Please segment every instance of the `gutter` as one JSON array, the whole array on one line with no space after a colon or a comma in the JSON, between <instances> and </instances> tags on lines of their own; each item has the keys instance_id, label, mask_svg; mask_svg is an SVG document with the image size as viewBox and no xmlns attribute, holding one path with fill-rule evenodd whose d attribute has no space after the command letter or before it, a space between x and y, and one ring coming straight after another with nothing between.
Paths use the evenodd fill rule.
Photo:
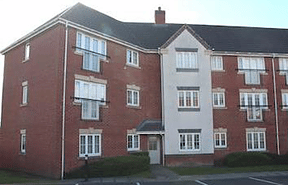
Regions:
<instances>
[{"instance_id":1,"label":"gutter","mask_svg":"<svg viewBox=\"0 0 288 185\"><path fill-rule=\"evenodd\" d=\"M275 55L273 52L272 57L272 62L273 78L273 82L274 98L274 102L275 116L275 120L276 134L277 150L277 154L280 155L280 151L279 134L279 127L278 112L278 108L277 93L275 73L275 63L274 58L275 60Z\"/></svg>"},{"instance_id":2,"label":"gutter","mask_svg":"<svg viewBox=\"0 0 288 185\"><path fill-rule=\"evenodd\" d=\"M67 61L68 43L68 20L65 25L65 43L64 64L63 81L63 89L62 106L62 135L61 139L62 143L61 152L61 180L65 179L64 178L65 168L65 122L66 114L65 116L66 96L66 90L67 72Z\"/></svg>"}]
</instances>

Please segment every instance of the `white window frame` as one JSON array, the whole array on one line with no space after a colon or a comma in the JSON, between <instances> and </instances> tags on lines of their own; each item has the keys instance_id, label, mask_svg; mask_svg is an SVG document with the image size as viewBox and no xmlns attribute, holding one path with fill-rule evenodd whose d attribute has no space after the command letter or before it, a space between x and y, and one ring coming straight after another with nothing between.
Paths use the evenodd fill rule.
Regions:
<instances>
[{"instance_id":1,"label":"white window frame","mask_svg":"<svg viewBox=\"0 0 288 185\"><path fill-rule=\"evenodd\" d=\"M260 74L266 73L265 68L265 61L263 57L238 57L238 66L239 72L244 73L245 75L245 84L250 85L259 85L260 83Z\"/></svg>"},{"instance_id":2,"label":"white window frame","mask_svg":"<svg viewBox=\"0 0 288 185\"><path fill-rule=\"evenodd\" d=\"M265 132L259 131L261 132L254 131L256 132L246 132L246 141L247 151L266 151L266 137ZM260 148L261 144L260 137L261 134L263 134L263 148ZM251 135L251 149L249 146L250 140L248 140L249 136L250 133ZM255 141L255 135L257 135L257 141Z\"/></svg>"},{"instance_id":3,"label":"white window frame","mask_svg":"<svg viewBox=\"0 0 288 185\"><path fill-rule=\"evenodd\" d=\"M20 133L20 151L22 154L26 154L26 143L27 145L26 136L26 130L21 130Z\"/></svg>"},{"instance_id":4,"label":"white window frame","mask_svg":"<svg viewBox=\"0 0 288 185\"><path fill-rule=\"evenodd\" d=\"M127 105L132 106L139 106L140 104L140 92L139 90L131 89L127 89ZM131 98L132 102L129 102L129 92L131 92ZM135 96L136 94L136 99L139 101L135 102Z\"/></svg>"},{"instance_id":5,"label":"white window frame","mask_svg":"<svg viewBox=\"0 0 288 185\"><path fill-rule=\"evenodd\" d=\"M240 93L240 109L246 109L247 111L247 120L250 121L262 121L263 119L263 109L268 109L268 107L266 106L268 103L268 97L267 93ZM254 106L256 105L256 101L258 105L258 102L256 100L256 95L259 96L259 107L253 107ZM249 104L249 96L252 97L252 107L250 107L248 106ZM257 112L259 108L260 118L255 117L257 116L256 112L256 110ZM250 117L249 114L251 110L254 118L248 118ZM266 107L263 106L265 105Z\"/></svg>"},{"instance_id":6,"label":"white window frame","mask_svg":"<svg viewBox=\"0 0 288 185\"><path fill-rule=\"evenodd\" d=\"M215 132L214 135L214 144L215 148L227 148L227 133L225 132ZM224 140L225 144L223 146L222 142L224 136ZM217 142L217 135L219 139L219 145Z\"/></svg>"},{"instance_id":7,"label":"white window frame","mask_svg":"<svg viewBox=\"0 0 288 185\"><path fill-rule=\"evenodd\" d=\"M282 93L282 109L288 109L288 92L286 93Z\"/></svg>"},{"instance_id":8,"label":"white window frame","mask_svg":"<svg viewBox=\"0 0 288 185\"><path fill-rule=\"evenodd\" d=\"M30 53L31 47L30 43L26 43L25 48L25 56L24 60L26 61L29 60L30 56Z\"/></svg>"},{"instance_id":9,"label":"white window frame","mask_svg":"<svg viewBox=\"0 0 288 185\"><path fill-rule=\"evenodd\" d=\"M183 52L177 51L176 54L176 68L181 69L198 69L198 61L197 52Z\"/></svg>"},{"instance_id":10,"label":"white window frame","mask_svg":"<svg viewBox=\"0 0 288 185\"><path fill-rule=\"evenodd\" d=\"M75 88L74 92L75 102L77 103L81 103L82 101L82 111L81 118L85 120L99 120L99 106L101 105L105 105L106 97L106 85L97 83L84 81L80 80L75 80ZM87 114L85 113L85 109L87 109ZM93 100L97 100L98 101L93 101Z\"/></svg>"},{"instance_id":11,"label":"white window frame","mask_svg":"<svg viewBox=\"0 0 288 185\"><path fill-rule=\"evenodd\" d=\"M212 71L223 71L223 60L222 56L211 56L211 67Z\"/></svg>"},{"instance_id":12,"label":"white window frame","mask_svg":"<svg viewBox=\"0 0 288 185\"><path fill-rule=\"evenodd\" d=\"M212 95L213 95L212 100L213 98L213 107L225 107L225 92L213 92ZM223 103L221 104L220 98L221 94L223 98ZM217 104L215 104L215 95L217 98Z\"/></svg>"},{"instance_id":13,"label":"white window frame","mask_svg":"<svg viewBox=\"0 0 288 185\"><path fill-rule=\"evenodd\" d=\"M178 93L178 108L198 108L200 107L200 103L199 90L178 90L177 95ZM181 105L180 102L180 94L183 93L184 97L184 105ZM188 98L187 100L187 94L190 93L190 99L191 97L190 101L191 105L188 105L187 101L189 102ZM196 104L194 101L194 92L196 95L197 100L196 98L196 100L198 103L198 105L194 105Z\"/></svg>"},{"instance_id":14,"label":"white window frame","mask_svg":"<svg viewBox=\"0 0 288 185\"><path fill-rule=\"evenodd\" d=\"M201 133L179 133L179 150L182 151L200 151L201 149ZM181 145L183 142L183 140L181 142L181 135L183 139L183 136L184 138L184 146L185 144L184 149ZM190 135L192 140L189 140L190 141L190 145L189 146L191 147L188 147L188 135L189 137ZM195 141L195 136L198 135L199 142ZM196 148L195 146L196 142L199 143L199 148ZM192 147L191 145L192 143Z\"/></svg>"},{"instance_id":15,"label":"white window frame","mask_svg":"<svg viewBox=\"0 0 288 185\"><path fill-rule=\"evenodd\" d=\"M280 73L278 74L283 75L287 76L286 77L286 85L288 85L288 58L279 58L279 65Z\"/></svg>"},{"instance_id":16,"label":"white window frame","mask_svg":"<svg viewBox=\"0 0 288 185\"><path fill-rule=\"evenodd\" d=\"M140 67L139 66L139 53L135 51L128 49L127 48L126 55L126 60L127 64L134 66ZM135 55L136 57L136 58L134 57Z\"/></svg>"},{"instance_id":17,"label":"white window frame","mask_svg":"<svg viewBox=\"0 0 288 185\"><path fill-rule=\"evenodd\" d=\"M81 32L77 32L76 41L76 50L77 52L82 54L83 56L83 62L82 67L83 69L95 72L100 72L100 59L105 60L106 60L107 46L106 41L83 33ZM96 53L100 53L102 55L100 55Z\"/></svg>"},{"instance_id":18,"label":"white window frame","mask_svg":"<svg viewBox=\"0 0 288 185\"><path fill-rule=\"evenodd\" d=\"M28 104L28 82L26 81L22 83L22 105L24 105Z\"/></svg>"},{"instance_id":19,"label":"white window frame","mask_svg":"<svg viewBox=\"0 0 288 185\"><path fill-rule=\"evenodd\" d=\"M101 134L79 134L79 157L85 157L85 155L92 156L101 156ZM88 137L92 137L92 152L89 152L89 148ZM98 137L98 142L99 150L97 153L95 150L96 143L95 142L95 137ZM82 135L85 138L84 149L86 151L82 152L83 147L82 149L82 145L83 146L81 142Z\"/></svg>"},{"instance_id":20,"label":"white window frame","mask_svg":"<svg viewBox=\"0 0 288 185\"><path fill-rule=\"evenodd\" d=\"M133 151L140 150L140 135L136 134L127 134L127 150L129 151ZM130 140L129 142L129 138L130 136L132 140L131 141L131 147L129 144ZM137 142L137 146L135 146L136 144ZM137 140L135 139L136 137L137 139Z\"/></svg>"}]
</instances>

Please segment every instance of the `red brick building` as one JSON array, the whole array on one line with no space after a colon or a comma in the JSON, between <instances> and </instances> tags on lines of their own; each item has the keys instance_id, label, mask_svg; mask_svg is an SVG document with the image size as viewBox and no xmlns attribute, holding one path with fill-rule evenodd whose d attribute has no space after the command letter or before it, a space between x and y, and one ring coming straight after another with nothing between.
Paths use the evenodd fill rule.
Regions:
<instances>
[{"instance_id":1,"label":"red brick building","mask_svg":"<svg viewBox=\"0 0 288 185\"><path fill-rule=\"evenodd\" d=\"M2 118L0 132L0 167L14 169L51 177L60 178L73 169L84 164L84 158L86 154L92 162L104 157L127 155L132 152L149 151L152 164L176 165L189 162L210 164L231 152L244 151L264 151L281 154L288 152L287 123L288 91L286 78L288 67L288 41L284 36L288 34L288 30L276 29L170 24L165 24L165 12L159 8L155 13L155 23L127 23L121 22L81 4L76 4L9 46L1 52L5 57L2 112ZM192 66L177 66L176 70L169 65L170 60L174 63L179 60L170 55L174 41L186 34L193 39L193 43L175 48L176 52L187 53L191 56L196 53L196 58L189 60ZM192 77L202 71L207 72L206 78L198 77L194 84L185 84L186 72L193 72ZM166 67L169 74L172 69L184 84L173 84L175 81L166 81ZM170 123L167 114L173 115L178 103L178 109L175 114L182 116L178 120ZM192 106L188 95L191 91L195 95ZM175 101L168 95L172 84ZM188 116L190 126L185 127L184 116ZM260 40L253 40L258 33L262 33ZM211 119L206 127L204 121L210 115ZM193 120L204 125L201 129ZM251 67L255 58L257 68ZM199 118L194 116L198 112L203 115ZM272 42L272 48L263 38ZM170 59L165 59L164 55L170 56Z\"/></svg>"}]
</instances>

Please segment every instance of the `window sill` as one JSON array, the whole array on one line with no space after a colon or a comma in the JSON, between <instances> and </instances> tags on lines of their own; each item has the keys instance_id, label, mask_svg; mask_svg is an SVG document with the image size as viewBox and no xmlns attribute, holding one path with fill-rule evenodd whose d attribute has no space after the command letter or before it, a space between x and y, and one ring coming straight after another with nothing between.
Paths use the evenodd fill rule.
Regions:
<instances>
[{"instance_id":1,"label":"window sill","mask_svg":"<svg viewBox=\"0 0 288 185\"><path fill-rule=\"evenodd\" d=\"M142 69L141 68L139 65L135 65L127 63L126 62L124 69L126 69L126 66L131 67L138 69Z\"/></svg>"},{"instance_id":2,"label":"window sill","mask_svg":"<svg viewBox=\"0 0 288 185\"><path fill-rule=\"evenodd\" d=\"M226 107L213 107L213 109L229 109Z\"/></svg>"},{"instance_id":3,"label":"window sill","mask_svg":"<svg viewBox=\"0 0 288 185\"><path fill-rule=\"evenodd\" d=\"M95 71L87 69L82 68L80 69L86 71L100 74L102 72L100 71Z\"/></svg>"},{"instance_id":4,"label":"window sill","mask_svg":"<svg viewBox=\"0 0 288 185\"><path fill-rule=\"evenodd\" d=\"M81 121L88 121L92 122L90 121L97 122L101 122L100 118L96 119L94 119L90 118L92 119L88 118L87 119L81 118Z\"/></svg>"},{"instance_id":5,"label":"window sill","mask_svg":"<svg viewBox=\"0 0 288 185\"><path fill-rule=\"evenodd\" d=\"M262 120L247 120L247 122L251 122L258 123L256 122L260 123L264 123L264 121Z\"/></svg>"},{"instance_id":6,"label":"window sill","mask_svg":"<svg viewBox=\"0 0 288 185\"><path fill-rule=\"evenodd\" d=\"M136 149L127 149L128 152L132 153L136 153L142 151L138 148Z\"/></svg>"},{"instance_id":7,"label":"window sill","mask_svg":"<svg viewBox=\"0 0 288 185\"><path fill-rule=\"evenodd\" d=\"M25 153L23 152L19 152L19 155L26 156L26 151Z\"/></svg>"},{"instance_id":8,"label":"window sill","mask_svg":"<svg viewBox=\"0 0 288 185\"><path fill-rule=\"evenodd\" d=\"M176 72L199 72L199 68L176 68Z\"/></svg>"},{"instance_id":9,"label":"window sill","mask_svg":"<svg viewBox=\"0 0 288 185\"><path fill-rule=\"evenodd\" d=\"M140 110L141 108L142 110L141 106L135 105L136 106L132 105L126 105L127 108L138 109Z\"/></svg>"},{"instance_id":10,"label":"window sill","mask_svg":"<svg viewBox=\"0 0 288 185\"><path fill-rule=\"evenodd\" d=\"M213 69L210 71L215 72L227 72L225 70L221 69Z\"/></svg>"},{"instance_id":11,"label":"window sill","mask_svg":"<svg viewBox=\"0 0 288 185\"><path fill-rule=\"evenodd\" d=\"M29 58L24 60L23 59L22 63L25 63L29 61Z\"/></svg>"},{"instance_id":12,"label":"window sill","mask_svg":"<svg viewBox=\"0 0 288 185\"><path fill-rule=\"evenodd\" d=\"M200 108L178 108L178 112L199 112L200 110Z\"/></svg>"},{"instance_id":13,"label":"window sill","mask_svg":"<svg viewBox=\"0 0 288 185\"><path fill-rule=\"evenodd\" d=\"M214 147L215 150L222 150L227 149L227 146L223 147L225 146L221 147Z\"/></svg>"},{"instance_id":14,"label":"window sill","mask_svg":"<svg viewBox=\"0 0 288 185\"><path fill-rule=\"evenodd\" d=\"M88 160L91 159L96 159L101 157L101 154L97 154L99 155L88 156ZM82 160L85 161L85 156L78 156L78 160Z\"/></svg>"},{"instance_id":15,"label":"window sill","mask_svg":"<svg viewBox=\"0 0 288 185\"><path fill-rule=\"evenodd\" d=\"M20 107L24 107L28 106L28 103L24 103L26 104L20 104Z\"/></svg>"}]
</instances>

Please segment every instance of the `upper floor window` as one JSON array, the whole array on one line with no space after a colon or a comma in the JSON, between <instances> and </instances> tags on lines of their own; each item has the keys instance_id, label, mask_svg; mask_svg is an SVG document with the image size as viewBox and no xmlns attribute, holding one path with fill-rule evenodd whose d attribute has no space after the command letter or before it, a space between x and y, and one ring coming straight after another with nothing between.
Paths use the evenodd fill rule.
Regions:
<instances>
[{"instance_id":1,"label":"upper floor window","mask_svg":"<svg viewBox=\"0 0 288 185\"><path fill-rule=\"evenodd\" d=\"M265 132L246 132L247 147L247 151L265 151L266 149L266 145Z\"/></svg>"},{"instance_id":2,"label":"upper floor window","mask_svg":"<svg viewBox=\"0 0 288 185\"><path fill-rule=\"evenodd\" d=\"M260 84L260 73L265 73L265 65L264 58L244 57L239 57L238 60L238 66L239 72L243 72L245 75L245 84Z\"/></svg>"},{"instance_id":3,"label":"upper floor window","mask_svg":"<svg viewBox=\"0 0 288 185\"><path fill-rule=\"evenodd\" d=\"M98 120L99 118L99 106L105 104L106 98L106 86L107 85L90 82L83 81L79 80L75 80L75 92L76 102L81 102L82 104L82 119Z\"/></svg>"},{"instance_id":4,"label":"upper floor window","mask_svg":"<svg viewBox=\"0 0 288 185\"><path fill-rule=\"evenodd\" d=\"M181 108L199 108L199 91L197 90L179 90L178 93L178 107Z\"/></svg>"},{"instance_id":5,"label":"upper floor window","mask_svg":"<svg viewBox=\"0 0 288 185\"><path fill-rule=\"evenodd\" d=\"M213 107L225 107L225 93L223 92L213 92Z\"/></svg>"},{"instance_id":6,"label":"upper floor window","mask_svg":"<svg viewBox=\"0 0 288 185\"><path fill-rule=\"evenodd\" d=\"M280 74L284 74L286 77L286 84L288 84L288 58L279 58L279 66Z\"/></svg>"},{"instance_id":7,"label":"upper floor window","mask_svg":"<svg viewBox=\"0 0 288 185\"><path fill-rule=\"evenodd\" d=\"M128 89L127 90L127 105L135 106L139 106L139 92L138 90Z\"/></svg>"},{"instance_id":8,"label":"upper floor window","mask_svg":"<svg viewBox=\"0 0 288 185\"><path fill-rule=\"evenodd\" d=\"M179 136L180 143L179 141L179 147L180 151L199 151L200 149L200 133L180 133Z\"/></svg>"},{"instance_id":9,"label":"upper floor window","mask_svg":"<svg viewBox=\"0 0 288 185\"><path fill-rule=\"evenodd\" d=\"M103 40L78 32L77 35L77 40L76 45L77 51L83 53L83 62L82 67L83 69L92 71L99 72L100 70L100 59L105 59L106 57L106 42Z\"/></svg>"},{"instance_id":10,"label":"upper floor window","mask_svg":"<svg viewBox=\"0 0 288 185\"><path fill-rule=\"evenodd\" d=\"M22 105L26 105L28 102L28 82L26 81L22 83Z\"/></svg>"},{"instance_id":11,"label":"upper floor window","mask_svg":"<svg viewBox=\"0 0 288 185\"><path fill-rule=\"evenodd\" d=\"M135 66L139 66L139 59L138 52L134 51L128 49L127 52L126 56L127 62L127 64L130 64Z\"/></svg>"},{"instance_id":12,"label":"upper floor window","mask_svg":"<svg viewBox=\"0 0 288 185\"><path fill-rule=\"evenodd\" d=\"M247 120L250 121L262 121L262 110L268 108L267 102L267 93L240 93L240 105L241 109L246 109L247 111Z\"/></svg>"},{"instance_id":13,"label":"upper floor window","mask_svg":"<svg viewBox=\"0 0 288 185\"><path fill-rule=\"evenodd\" d=\"M79 137L79 157L85 157L85 155L92 156L100 156L101 154L101 134L80 134Z\"/></svg>"},{"instance_id":14,"label":"upper floor window","mask_svg":"<svg viewBox=\"0 0 288 185\"><path fill-rule=\"evenodd\" d=\"M211 58L211 62L212 70L214 71L218 71L216 70L220 71L223 70L223 61L222 56L212 56Z\"/></svg>"},{"instance_id":15,"label":"upper floor window","mask_svg":"<svg viewBox=\"0 0 288 185\"><path fill-rule=\"evenodd\" d=\"M28 60L29 60L30 54L30 43L27 43L25 46L25 61Z\"/></svg>"},{"instance_id":16,"label":"upper floor window","mask_svg":"<svg viewBox=\"0 0 288 185\"><path fill-rule=\"evenodd\" d=\"M139 150L139 143L140 139L139 135L135 134L128 134L127 137L127 148L129 151L134 150Z\"/></svg>"},{"instance_id":17,"label":"upper floor window","mask_svg":"<svg viewBox=\"0 0 288 185\"><path fill-rule=\"evenodd\" d=\"M177 51L176 54L176 69L177 67L178 71L182 71L182 69L187 70L193 70L198 69L197 52L183 52Z\"/></svg>"},{"instance_id":18,"label":"upper floor window","mask_svg":"<svg viewBox=\"0 0 288 185\"><path fill-rule=\"evenodd\" d=\"M288 109L288 93L282 93L282 109Z\"/></svg>"}]
</instances>

